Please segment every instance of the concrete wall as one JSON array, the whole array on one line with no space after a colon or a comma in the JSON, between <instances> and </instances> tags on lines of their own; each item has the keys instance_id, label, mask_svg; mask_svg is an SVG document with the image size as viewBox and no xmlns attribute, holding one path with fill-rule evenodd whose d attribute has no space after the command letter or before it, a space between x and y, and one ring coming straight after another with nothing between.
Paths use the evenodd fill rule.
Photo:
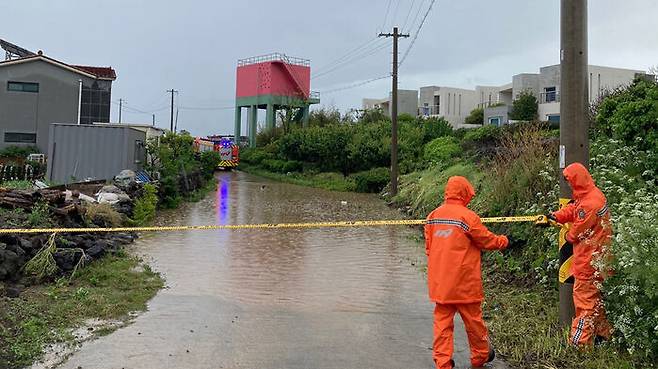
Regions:
<instances>
[{"instance_id":1,"label":"concrete wall","mask_svg":"<svg viewBox=\"0 0 658 369\"><path fill-rule=\"evenodd\" d=\"M418 90L398 90L398 116L402 114L408 114L414 117L418 115ZM388 114L390 117L392 113L390 103L389 105L388 110ZM393 98L389 92L389 102Z\"/></svg>"},{"instance_id":2,"label":"concrete wall","mask_svg":"<svg viewBox=\"0 0 658 369\"><path fill-rule=\"evenodd\" d=\"M590 102L595 102L605 93L614 89L630 85L634 79L638 74L646 74L645 71L634 70L614 68L590 65L588 68L589 75L588 76Z\"/></svg>"},{"instance_id":3,"label":"concrete wall","mask_svg":"<svg viewBox=\"0 0 658 369\"><path fill-rule=\"evenodd\" d=\"M500 92L501 88L497 86L476 86L475 90L478 106L479 107L483 107L487 106L501 102Z\"/></svg>"},{"instance_id":4,"label":"concrete wall","mask_svg":"<svg viewBox=\"0 0 658 369\"><path fill-rule=\"evenodd\" d=\"M124 169L139 170L143 167L144 162L137 162L138 157L136 155L141 149L136 141L146 142L146 132L130 127L95 125L51 124L50 129L51 140L48 150L48 161L46 178L59 183L68 183L76 180L93 179L110 179Z\"/></svg>"},{"instance_id":5,"label":"concrete wall","mask_svg":"<svg viewBox=\"0 0 658 369\"><path fill-rule=\"evenodd\" d=\"M91 86L95 80L40 60L33 61L0 67L0 149L10 146L29 146L34 144L9 143L5 142L5 132L36 133L36 144L41 152L46 153L48 148L49 124L54 123L77 123L79 84L78 80L82 78L84 86ZM39 93L8 91L7 82L30 82L39 84Z\"/></svg>"},{"instance_id":6,"label":"concrete wall","mask_svg":"<svg viewBox=\"0 0 658 369\"><path fill-rule=\"evenodd\" d=\"M521 92L527 91L532 93L536 96L539 96L539 74L520 74L513 76L512 89L513 87L513 99L516 99Z\"/></svg>"},{"instance_id":7,"label":"concrete wall","mask_svg":"<svg viewBox=\"0 0 658 369\"><path fill-rule=\"evenodd\" d=\"M500 125L508 124L509 120L508 115L511 109L511 105L503 105L501 106L491 107L485 108L484 113L484 124L489 124L490 118L499 117L500 119Z\"/></svg>"}]
</instances>

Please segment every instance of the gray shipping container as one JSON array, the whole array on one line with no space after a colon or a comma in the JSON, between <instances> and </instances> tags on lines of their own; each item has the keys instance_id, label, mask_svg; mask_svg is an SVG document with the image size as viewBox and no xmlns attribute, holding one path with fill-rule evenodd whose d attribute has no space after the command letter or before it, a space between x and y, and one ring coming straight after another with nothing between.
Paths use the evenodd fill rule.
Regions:
<instances>
[{"instance_id":1,"label":"gray shipping container","mask_svg":"<svg viewBox=\"0 0 658 369\"><path fill-rule=\"evenodd\" d=\"M84 125L55 123L50 125L47 171L46 178L57 183L69 183L89 179L111 179L122 170L127 169L135 171L142 169L146 159L145 145L147 141L148 128L104 124Z\"/></svg>"}]
</instances>

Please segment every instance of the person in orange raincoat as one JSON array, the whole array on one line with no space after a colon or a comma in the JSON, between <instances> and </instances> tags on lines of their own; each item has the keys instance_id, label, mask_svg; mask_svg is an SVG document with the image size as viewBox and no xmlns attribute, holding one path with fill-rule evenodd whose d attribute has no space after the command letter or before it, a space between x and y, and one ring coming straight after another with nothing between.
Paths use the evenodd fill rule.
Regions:
<instances>
[{"instance_id":1,"label":"person in orange raincoat","mask_svg":"<svg viewBox=\"0 0 658 369\"><path fill-rule=\"evenodd\" d=\"M606 269L609 258L609 247L612 235L612 230L606 197L596 186L593 179L587 169L581 163L572 163L563 170L563 175L572 189L573 201L560 210L547 216L559 223L571 225L565 237L569 245L564 247L573 247L573 256L571 268L571 272L574 277L573 297L575 309L575 317L572 323L570 342L575 345L590 345L610 338L611 329L606 317L599 287L604 279L610 273Z\"/></svg>"},{"instance_id":2,"label":"person in orange raincoat","mask_svg":"<svg viewBox=\"0 0 658 369\"><path fill-rule=\"evenodd\" d=\"M483 320L481 305L484 298L481 274L481 250L498 250L506 248L510 242L506 236L493 234L484 226L476 213L466 207L475 194L474 188L465 177L456 176L449 178L445 189L445 202L429 214L424 227L424 231L428 261L428 283L430 300L435 302L434 323L433 359L438 369L454 367L453 352L454 315L458 311L464 323L471 351L471 362L473 366L479 367L494 359L495 353L489 342L487 329Z\"/></svg>"}]
</instances>

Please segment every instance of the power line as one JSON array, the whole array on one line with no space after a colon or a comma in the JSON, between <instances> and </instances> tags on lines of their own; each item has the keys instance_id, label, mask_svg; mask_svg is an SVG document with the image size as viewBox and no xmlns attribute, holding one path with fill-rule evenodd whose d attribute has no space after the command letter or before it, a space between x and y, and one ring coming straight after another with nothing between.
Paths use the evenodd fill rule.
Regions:
<instances>
[{"instance_id":1,"label":"power line","mask_svg":"<svg viewBox=\"0 0 658 369\"><path fill-rule=\"evenodd\" d=\"M386 74L388 75L378 77L352 84L341 87L328 90L321 91L322 94L325 95L340 91L342 91L354 88L361 86L380 80L390 78L390 74Z\"/></svg>"},{"instance_id":2,"label":"power line","mask_svg":"<svg viewBox=\"0 0 658 369\"><path fill-rule=\"evenodd\" d=\"M426 0L421 0L421 1L415 15L413 20L409 27L409 29L413 29L416 24L416 23L418 20L424 5L425 1Z\"/></svg>"},{"instance_id":3,"label":"power line","mask_svg":"<svg viewBox=\"0 0 658 369\"><path fill-rule=\"evenodd\" d=\"M432 0L418 28L418 29L414 35L409 46L405 52L400 62L399 66L400 66L404 63L420 33L423 26L436 0Z\"/></svg>"},{"instance_id":4,"label":"power line","mask_svg":"<svg viewBox=\"0 0 658 369\"><path fill-rule=\"evenodd\" d=\"M180 106L179 109L182 110L222 110L235 109L235 106L217 107L194 107Z\"/></svg>"},{"instance_id":5,"label":"power line","mask_svg":"<svg viewBox=\"0 0 658 369\"><path fill-rule=\"evenodd\" d=\"M312 77L312 79L319 78L330 73L346 66L352 63L372 55L386 48L388 44L385 42L378 42L356 54L344 61L327 70L317 74Z\"/></svg>"},{"instance_id":6,"label":"power line","mask_svg":"<svg viewBox=\"0 0 658 369\"><path fill-rule=\"evenodd\" d=\"M384 20L382 25L380 29L380 32L386 29L386 21L389 13L391 2L391 0L389 0L388 3L385 14Z\"/></svg>"},{"instance_id":7,"label":"power line","mask_svg":"<svg viewBox=\"0 0 658 369\"><path fill-rule=\"evenodd\" d=\"M412 13L415 4L415 0L412 0L412 2L404 22L403 26L402 26L401 30L405 30L411 13Z\"/></svg>"},{"instance_id":8,"label":"power line","mask_svg":"<svg viewBox=\"0 0 658 369\"><path fill-rule=\"evenodd\" d=\"M316 73L318 73L326 69L334 67L337 63L341 62L356 52L362 51L364 47L370 46L368 45L374 42L372 41L378 40L378 39L377 35L364 43L353 49L349 51L340 57L326 64L321 67L316 69Z\"/></svg>"}]
</instances>

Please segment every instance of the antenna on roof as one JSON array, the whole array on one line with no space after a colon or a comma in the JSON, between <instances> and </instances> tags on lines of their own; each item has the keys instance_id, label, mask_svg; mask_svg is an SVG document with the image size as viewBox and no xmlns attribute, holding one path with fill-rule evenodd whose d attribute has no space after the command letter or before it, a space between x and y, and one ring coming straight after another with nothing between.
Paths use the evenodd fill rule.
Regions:
<instances>
[{"instance_id":1,"label":"antenna on roof","mask_svg":"<svg viewBox=\"0 0 658 369\"><path fill-rule=\"evenodd\" d=\"M5 59L6 61L25 57L34 56L35 53L16 45L4 40L0 39L0 47L5 50L6 54L5 55Z\"/></svg>"}]
</instances>

